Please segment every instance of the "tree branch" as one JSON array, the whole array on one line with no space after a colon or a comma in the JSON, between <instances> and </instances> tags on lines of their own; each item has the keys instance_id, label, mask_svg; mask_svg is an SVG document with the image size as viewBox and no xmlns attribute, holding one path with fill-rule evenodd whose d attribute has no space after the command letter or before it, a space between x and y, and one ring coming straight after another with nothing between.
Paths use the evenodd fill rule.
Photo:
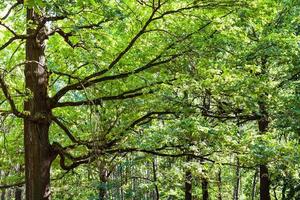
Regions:
<instances>
[{"instance_id":1,"label":"tree branch","mask_svg":"<svg viewBox=\"0 0 300 200\"><path fill-rule=\"evenodd\" d=\"M159 8L158 6L157 8L153 10L149 18L144 25L140 30L131 40L128 44L115 58L109 65L108 68L99 72L97 72L85 78L81 83L77 83L67 86L59 91L56 95L52 98L54 102L56 102L65 94L70 90L77 89L77 87L83 88L81 86L86 84L90 81L89 80L93 78L101 75L105 73L114 67L123 57L134 45L139 38L144 34L147 28L152 21L153 17ZM67 34L63 32L61 32L62 35L65 39L68 42L70 35ZM88 86L83 86L86 87Z\"/></svg>"},{"instance_id":2,"label":"tree branch","mask_svg":"<svg viewBox=\"0 0 300 200\"><path fill-rule=\"evenodd\" d=\"M91 162L95 160L96 158L96 156L91 153L89 153L86 155L81 156L77 157L72 156L72 155L65 150L59 143L56 142L52 144L53 151L54 150L60 157L60 164L61 168L65 170L69 170L73 169L82 164L86 164ZM66 157L72 161L73 162L69 165L66 164Z\"/></svg>"},{"instance_id":3,"label":"tree branch","mask_svg":"<svg viewBox=\"0 0 300 200\"><path fill-rule=\"evenodd\" d=\"M20 187L24 185L25 183L25 181L21 181L21 182L10 184L8 184L0 185L0 189L7 189L15 187Z\"/></svg>"},{"instance_id":4,"label":"tree branch","mask_svg":"<svg viewBox=\"0 0 300 200\"><path fill-rule=\"evenodd\" d=\"M17 0L17 2L10 7L6 14L2 17L0 21L2 21L6 19L10 14L12 10L18 6L18 5L23 4L23 0Z\"/></svg>"},{"instance_id":5,"label":"tree branch","mask_svg":"<svg viewBox=\"0 0 300 200\"><path fill-rule=\"evenodd\" d=\"M0 47L0 51L4 49L10 45L10 44L16 40L22 39L21 40L28 38L28 36L26 35L15 35L15 36L11 38L5 43L1 46Z\"/></svg>"},{"instance_id":6,"label":"tree branch","mask_svg":"<svg viewBox=\"0 0 300 200\"><path fill-rule=\"evenodd\" d=\"M79 140L78 140L74 137L70 131L57 117L53 116L52 119L66 134L72 142L80 144L78 143L80 143Z\"/></svg>"},{"instance_id":7,"label":"tree branch","mask_svg":"<svg viewBox=\"0 0 300 200\"><path fill-rule=\"evenodd\" d=\"M10 105L12 112L15 116L23 118L26 117L24 114L18 111L16 106L9 92L8 87L5 82L1 74L0 76L0 86L4 94L4 95L8 101Z\"/></svg>"},{"instance_id":8,"label":"tree branch","mask_svg":"<svg viewBox=\"0 0 300 200\"><path fill-rule=\"evenodd\" d=\"M150 87L165 83L165 81L158 81L160 82L155 82L145 86L140 87L130 90L123 92L122 93L117 95L107 96L97 98L89 100L76 101L74 102L70 101L62 102L57 102L54 106L53 104L53 108L69 106L73 106L92 105L101 105L103 101L117 100L121 100L133 98L153 93L153 91L146 92L146 93L142 91L143 89L150 88ZM172 81L176 79L172 79L168 81Z\"/></svg>"}]
</instances>

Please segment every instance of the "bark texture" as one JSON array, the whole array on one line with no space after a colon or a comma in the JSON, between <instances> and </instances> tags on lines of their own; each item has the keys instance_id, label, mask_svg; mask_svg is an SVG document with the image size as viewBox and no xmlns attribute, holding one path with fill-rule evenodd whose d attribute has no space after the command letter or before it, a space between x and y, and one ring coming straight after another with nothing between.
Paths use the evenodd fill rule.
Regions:
<instances>
[{"instance_id":1,"label":"bark texture","mask_svg":"<svg viewBox=\"0 0 300 200\"><path fill-rule=\"evenodd\" d=\"M24 133L25 155L25 170L26 192L26 200L45 200L50 199L50 165L55 156L53 155L49 141L48 135L50 126L51 112L48 100L47 88L48 84L48 78L45 62L45 33L46 29L42 22L41 17L35 13L33 9L27 9L27 24L33 24L27 26L27 33L30 37L26 41L26 54L25 77L25 86L29 94L28 93L29 98L24 103L24 110L28 113L28 117L24 119Z\"/></svg>"}]
</instances>

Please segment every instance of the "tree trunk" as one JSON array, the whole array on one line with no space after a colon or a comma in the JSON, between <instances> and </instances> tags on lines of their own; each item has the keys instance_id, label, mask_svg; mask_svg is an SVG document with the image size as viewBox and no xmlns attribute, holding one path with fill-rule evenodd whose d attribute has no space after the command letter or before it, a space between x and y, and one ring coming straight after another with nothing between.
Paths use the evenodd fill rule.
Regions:
<instances>
[{"instance_id":1,"label":"tree trunk","mask_svg":"<svg viewBox=\"0 0 300 200\"><path fill-rule=\"evenodd\" d=\"M6 192L5 188L4 190L3 188L1 191L1 200L5 200Z\"/></svg>"},{"instance_id":2,"label":"tree trunk","mask_svg":"<svg viewBox=\"0 0 300 200\"><path fill-rule=\"evenodd\" d=\"M269 177L268 169L266 165L260 165L260 200L270 200L270 195L269 188L270 184Z\"/></svg>"},{"instance_id":3,"label":"tree trunk","mask_svg":"<svg viewBox=\"0 0 300 200\"><path fill-rule=\"evenodd\" d=\"M240 169L239 162L239 158L237 158L236 174L236 183L234 187L233 198L234 200L238 200L239 199L240 183Z\"/></svg>"},{"instance_id":4,"label":"tree trunk","mask_svg":"<svg viewBox=\"0 0 300 200\"><path fill-rule=\"evenodd\" d=\"M45 56L44 52L45 46L44 42L46 29L41 23L41 17L35 13L33 9L27 9L27 23L32 23L36 27L34 30L32 24L27 27L27 34L31 36L26 41L26 54L25 77L25 87L29 92L27 100L24 103L24 110L29 114L27 118L24 119L24 134L25 156L25 170L26 192L26 200L45 200L50 199L50 169L51 163L55 157L50 145L48 135L50 124L50 120L51 112L48 100L47 90L48 82L47 72L45 64Z\"/></svg>"},{"instance_id":5,"label":"tree trunk","mask_svg":"<svg viewBox=\"0 0 300 200\"><path fill-rule=\"evenodd\" d=\"M263 163L259 165L260 171L260 200L271 200L270 195L270 181L269 177L268 168L266 164ZM264 101L260 101L262 102L259 102L259 109L261 116L260 120L259 118L258 125L260 134L264 134L267 132L269 124L268 118L268 114L266 109L266 105Z\"/></svg>"},{"instance_id":6,"label":"tree trunk","mask_svg":"<svg viewBox=\"0 0 300 200\"><path fill-rule=\"evenodd\" d=\"M192 173L189 168L188 170L187 168L185 175L185 200L192 200ZM192 160L190 156L188 156L186 161L189 162Z\"/></svg>"},{"instance_id":7,"label":"tree trunk","mask_svg":"<svg viewBox=\"0 0 300 200\"><path fill-rule=\"evenodd\" d=\"M217 187L218 185L218 200L222 200L222 176L221 169L220 167L218 174Z\"/></svg>"},{"instance_id":8,"label":"tree trunk","mask_svg":"<svg viewBox=\"0 0 300 200\"><path fill-rule=\"evenodd\" d=\"M160 198L159 190L158 186L157 173L157 161L154 157L153 163L152 161L153 174L153 178L155 189L155 198L156 196L155 200L159 200Z\"/></svg>"},{"instance_id":9,"label":"tree trunk","mask_svg":"<svg viewBox=\"0 0 300 200\"><path fill-rule=\"evenodd\" d=\"M203 178L202 181L202 199L204 200L208 200L209 199L208 188L208 182L207 178Z\"/></svg>"},{"instance_id":10,"label":"tree trunk","mask_svg":"<svg viewBox=\"0 0 300 200\"><path fill-rule=\"evenodd\" d=\"M18 187L15 189L15 200L22 200L22 189Z\"/></svg>"},{"instance_id":11,"label":"tree trunk","mask_svg":"<svg viewBox=\"0 0 300 200\"><path fill-rule=\"evenodd\" d=\"M205 93L205 97L203 99L203 107L204 109L202 111L203 116L206 116L210 109L211 97L211 92L208 90L206 90ZM203 176L201 185L202 189L202 198L203 200L207 200L209 199L208 186L208 181L206 177L204 177ZM200 163L201 162L202 163L205 161L201 159ZM205 169L204 172L205 173L206 173Z\"/></svg>"},{"instance_id":12,"label":"tree trunk","mask_svg":"<svg viewBox=\"0 0 300 200\"><path fill-rule=\"evenodd\" d=\"M106 198L108 191L107 184L109 176L109 171L107 166L107 162L106 159L101 159L99 163L98 164L98 168L99 174L98 172L99 177L99 181L100 183L98 191L98 196L99 200L104 200Z\"/></svg>"},{"instance_id":13,"label":"tree trunk","mask_svg":"<svg viewBox=\"0 0 300 200\"><path fill-rule=\"evenodd\" d=\"M190 170L187 170L185 174L185 200L192 200L192 174Z\"/></svg>"}]
</instances>

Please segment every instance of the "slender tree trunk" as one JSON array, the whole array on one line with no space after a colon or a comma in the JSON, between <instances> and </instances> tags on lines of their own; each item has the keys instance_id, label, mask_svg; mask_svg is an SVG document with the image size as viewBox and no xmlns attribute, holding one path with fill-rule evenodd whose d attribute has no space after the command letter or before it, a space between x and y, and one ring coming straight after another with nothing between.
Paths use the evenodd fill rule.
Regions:
<instances>
[{"instance_id":1,"label":"slender tree trunk","mask_svg":"<svg viewBox=\"0 0 300 200\"><path fill-rule=\"evenodd\" d=\"M218 185L218 198L217 196L218 200L222 200L222 178L221 169L220 167L218 174L217 187Z\"/></svg>"},{"instance_id":2,"label":"slender tree trunk","mask_svg":"<svg viewBox=\"0 0 300 200\"><path fill-rule=\"evenodd\" d=\"M3 188L1 191L1 200L5 200L6 192L5 188L4 190Z\"/></svg>"},{"instance_id":3,"label":"slender tree trunk","mask_svg":"<svg viewBox=\"0 0 300 200\"><path fill-rule=\"evenodd\" d=\"M203 99L203 106L204 110L202 110L202 114L205 116L206 116L210 109L211 97L211 92L208 90L206 90L205 93L205 97ZM207 200L209 199L208 186L209 182L208 184L208 180L205 176L204 178L203 176L201 185L202 189L202 198L203 200ZM201 160L201 163L205 162L203 161L205 160ZM205 174L205 171L204 172Z\"/></svg>"},{"instance_id":4,"label":"slender tree trunk","mask_svg":"<svg viewBox=\"0 0 300 200\"><path fill-rule=\"evenodd\" d=\"M251 200L254 200L256 195L256 183L257 179L258 171L256 168L255 173L253 179L252 187L251 196Z\"/></svg>"},{"instance_id":5,"label":"slender tree trunk","mask_svg":"<svg viewBox=\"0 0 300 200\"><path fill-rule=\"evenodd\" d=\"M271 200L270 195L270 182L268 168L266 164L263 163L259 165L260 171L260 200ZM267 132L269 123L268 118L268 114L266 108L265 102L264 101L260 101L262 102L259 102L259 108L261 116L261 117L258 122L258 125L260 134L264 134Z\"/></svg>"},{"instance_id":6,"label":"slender tree trunk","mask_svg":"<svg viewBox=\"0 0 300 200\"><path fill-rule=\"evenodd\" d=\"M104 200L106 196L107 192L107 174L108 172L106 168L101 168L99 176L100 180L100 184L101 184L99 188L99 200Z\"/></svg>"},{"instance_id":7,"label":"slender tree trunk","mask_svg":"<svg viewBox=\"0 0 300 200\"><path fill-rule=\"evenodd\" d=\"M160 198L159 189L157 183L157 161L154 157L153 163L152 161L153 173L153 179L155 186L155 196L156 198L154 199L159 200Z\"/></svg>"},{"instance_id":8,"label":"slender tree trunk","mask_svg":"<svg viewBox=\"0 0 300 200\"><path fill-rule=\"evenodd\" d=\"M270 200L270 193L269 189L270 185L268 169L266 165L260 165L260 200Z\"/></svg>"},{"instance_id":9,"label":"slender tree trunk","mask_svg":"<svg viewBox=\"0 0 300 200\"><path fill-rule=\"evenodd\" d=\"M190 170L188 168L185 174L185 200L192 200L192 174ZM191 157L188 156L187 158L187 162L190 162L191 161Z\"/></svg>"},{"instance_id":10,"label":"slender tree trunk","mask_svg":"<svg viewBox=\"0 0 300 200\"><path fill-rule=\"evenodd\" d=\"M233 197L235 197L232 199L237 200L239 199L240 183L240 169L239 162L239 158L237 158L236 174L236 183L234 187L234 190L233 195L234 193Z\"/></svg>"},{"instance_id":11,"label":"slender tree trunk","mask_svg":"<svg viewBox=\"0 0 300 200\"><path fill-rule=\"evenodd\" d=\"M22 189L18 187L15 189L15 200L22 200Z\"/></svg>"},{"instance_id":12,"label":"slender tree trunk","mask_svg":"<svg viewBox=\"0 0 300 200\"><path fill-rule=\"evenodd\" d=\"M28 98L24 103L24 110L29 114L27 118L24 119L24 134L25 156L25 170L26 192L26 200L46 200L50 199L50 169L51 163L55 157L55 155L51 149L49 142L48 134L49 130L51 113L48 101L47 91L48 81L45 63L44 45L45 33L45 27L40 23L41 17L35 13L33 9L27 9L27 22L33 23L37 28L32 29L32 25L27 27L27 34L31 36L26 41L26 54L25 77L25 87L30 93Z\"/></svg>"},{"instance_id":13,"label":"slender tree trunk","mask_svg":"<svg viewBox=\"0 0 300 200\"><path fill-rule=\"evenodd\" d=\"M192 174L190 170L187 170L185 174L185 200L192 200Z\"/></svg>"},{"instance_id":14,"label":"slender tree trunk","mask_svg":"<svg viewBox=\"0 0 300 200\"><path fill-rule=\"evenodd\" d=\"M123 170L124 171L122 164L121 165L120 174L121 172L120 176L121 180L120 181L121 197L121 200L124 200L124 191L123 186L124 182L123 178L124 180L123 174L124 174Z\"/></svg>"},{"instance_id":15,"label":"slender tree trunk","mask_svg":"<svg viewBox=\"0 0 300 200\"><path fill-rule=\"evenodd\" d=\"M208 200L209 199L208 186L208 182L207 178L202 178L202 199L204 200Z\"/></svg>"}]
</instances>

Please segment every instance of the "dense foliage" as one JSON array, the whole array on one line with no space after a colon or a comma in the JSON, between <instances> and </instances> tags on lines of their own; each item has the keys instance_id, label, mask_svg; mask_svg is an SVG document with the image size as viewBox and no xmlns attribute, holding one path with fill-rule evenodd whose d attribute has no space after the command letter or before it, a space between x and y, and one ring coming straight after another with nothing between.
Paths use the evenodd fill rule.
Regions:
<instances>
[{"instance_id":1,"label":"dense foliage","mask_svg":"<svg viewBox=\"0 0 300 200\"><path fill-rule=\"evenodd\" d=\"M279 199L285 200L300 199L300 173L299 169L300 153L300 37L300 5L298 0L264 0L242 1L202 0L39 0L0 0L0 157L0 178L1 200L14 199L38 200L35 191L43 190L44 199L50 198L55 199L212 199L258 199L262 200ZM37 176L43 177L43 166L37 169L28 161L44 162L41 156L39 161L29 155L43 155L43 148L50 152L45 161L50 169L51 188L35 188L38 178L29 174L35 170ZM37 142L29 143L37 132ZM25 184L28 190L25 196Z\"/></svg>"}]
</instances>

